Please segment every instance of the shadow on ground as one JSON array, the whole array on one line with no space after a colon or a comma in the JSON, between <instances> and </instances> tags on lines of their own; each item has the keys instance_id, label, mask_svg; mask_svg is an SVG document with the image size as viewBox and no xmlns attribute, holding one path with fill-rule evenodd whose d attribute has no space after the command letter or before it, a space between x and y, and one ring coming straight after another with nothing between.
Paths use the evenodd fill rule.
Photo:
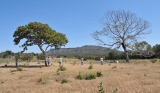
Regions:
<instances>
[{"instance_id":1,"label":"shadow on ground","mask_svg":"<svg viewBox=\"0 0 160 93\"><path fill-rule=\"evenodd\" d=\"M47 67L44 65L19 65L19 67L28 68L38 68ZM14 65L8 65L6 66L0 66L0 68L18 68Z\"/></svg>"}]
</instances>

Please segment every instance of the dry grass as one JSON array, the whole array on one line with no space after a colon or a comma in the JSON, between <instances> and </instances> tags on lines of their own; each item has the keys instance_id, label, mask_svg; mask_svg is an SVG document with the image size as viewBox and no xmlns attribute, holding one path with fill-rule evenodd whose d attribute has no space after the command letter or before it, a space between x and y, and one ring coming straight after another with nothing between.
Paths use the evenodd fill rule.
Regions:
<instances>
[{"instance_id":1,"label":"dry grass","mask_svg":"<svg viewBox=\"0 0 160 93\"><path fill-rule=\"evenodd\" d=\"M22 62L20 63L23 68L23 71L10 72L12 71L10 70L16 70L16 68L14 68L14 63L10 63L9 62L8 67L1 67L0 70L0 93L98 93L99 88L98 87L101 81L103 84L103 88L105 89L106 93L110 93L113 89L118 89L118 93L160 93L160 64L159 62L155 63L152 63L146 60L142 62L138 61L135 60L128 64L126 63L121 63L117 64L113 63L105 63L104 65L100 65L100 63L92 61L87 61L84 65L80 65L80 60L74 59L64 59L63 64L67 69L66 71L60 71L60 73L58 76L56 70L57 70L59 66L58 61L57 59L53 59L51 63L52 65L48 67L43 67L44 63L30 62L31 63ZM82 74L99 71L100 69L103 73L103 77L97 77L96 79L90 80L81 80L75 79L79 72L80 70ZM62 79L66 79L70 82L62 84L61 83ZM93 65L93 69L88 69L88 68L91 62ZM4 66L6 64L1 62L0 66Z\"/></svg>"}]
</instances>

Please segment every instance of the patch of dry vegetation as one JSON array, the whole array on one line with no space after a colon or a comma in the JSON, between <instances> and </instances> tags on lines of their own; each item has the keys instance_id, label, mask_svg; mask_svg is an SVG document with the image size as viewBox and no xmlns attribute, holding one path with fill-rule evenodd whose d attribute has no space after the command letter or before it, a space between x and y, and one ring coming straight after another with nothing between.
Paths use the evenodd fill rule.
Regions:
<instances>
[{"instance_id":1,"label":"patch of dry vegetation","mask_svg":"<svg viewBox=\"0 0 160 93\"><path fill-rule=\"evenodd\" d=\"M117 64L113 63L103 63L105 64L101 66L99 62L92 61L90 60L86 62L82 65L80 64L80 60L74 59L65 59L63 60L63 64L67 69L68 70L58 72L60 74L57 74L57 70L59 68L58 59L53 58L51 62L51 66L47 67L41 66L45 64L43 63L31 62L27 65L28 67L23 66L26 63L20 63L20 65L22 65L23 71L18 71L12 72L12 70L16 70L16 68L10 67L10 66L14 66L14 63L11 63L7 64L9 67L1 67L0 70L0 93L99 93L99 89L98 87L102 81L103 87L105 92L108 93L115 89L117 89L117 93L159 93L160 91L160 64L159 62L153 63L147 60L143 60L139 61L138 60L134 60L130 63L121 63ZM88 73L94 73L98 71L102 71L100 72L103 73L103 77L98 77L95 79L89 80L81 79L83 80L76 79L76 78L80 71L82 75L84 75ZM87 68L91 65L90 64L91 62L93 66L92 70ZM4 66L5 64L6 63L1 63L0 66ZM65 83L61 83L65 80L67 80L67 82ZM76 62L76 66L72 64Z\"/></svg>"}]
</instances>

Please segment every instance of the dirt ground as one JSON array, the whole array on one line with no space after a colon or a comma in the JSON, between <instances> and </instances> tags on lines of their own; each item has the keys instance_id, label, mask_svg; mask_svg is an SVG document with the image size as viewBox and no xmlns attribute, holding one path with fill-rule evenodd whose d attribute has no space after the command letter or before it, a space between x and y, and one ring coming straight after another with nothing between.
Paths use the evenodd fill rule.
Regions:
<instances>
[{"instance_id":1,"label":"dirt ground","mask_svg":"<svg viewBox=\"0 0 160 93\"><path fill-rule=\"evenodd\" d=\"M105 93L110 93L115 89L117 89L117 93L160 93L160 62L153 63L147 60L143 60L143 62L135 60L134 60L130 63L112 63L104 62L104 65L99 65L101 64L97 61L98 62L92 61L88 61L83 65L81 65L79 60L73 59L67 59L63 61L63 66L67 68L67 69L68 70L56 72L59 67L57 60L53 60L51 61L51 65L47 67L44 66L44 63L40 62L20 62L19 64L22 69L22 71L17 71L17 69L14 62L7 63L7 67L5 65L6 63L0 63L0 93L99 93L99 88L98 87L102 81L102 86L105 91ZM103 77L96 77L96 79L88 80L83 79L81 80L76 79L76 77L79 73L80 71L83 76L87 74L92 73L96 73L97 71L101 71L103 75ZM65 78L69 82L67 83L61 83ZM91 64L93 65L93 69L88 69L89 65Z\"/></svg>"}]
</instances>

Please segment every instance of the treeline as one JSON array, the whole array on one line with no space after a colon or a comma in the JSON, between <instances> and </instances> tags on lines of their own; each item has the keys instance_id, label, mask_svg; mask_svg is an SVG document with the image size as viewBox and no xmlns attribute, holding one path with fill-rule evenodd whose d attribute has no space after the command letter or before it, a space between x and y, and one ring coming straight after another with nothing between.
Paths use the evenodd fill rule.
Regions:
<instances>
[{"instance_id":1,"label":"treeline","mask_svg":"<svg viewBox=\"0 0 160 93\"><path fill-rule=\"evenodd\" d=\"M107 47L95 46L82 46L84 47L70 48L64 48L57 50L52 49L47 52L47 55L53 58L53 57L57 57L57 58L61 57L68 58L76 58L81 59L79 58L84 58L84 60L90 59L99 60L101 57L105 59L106 60L112 60L125 59L125 53L123 51L119 51L115 49L105 48ZM160 44L156 44L156 45L152 47L146 42L145 41L135 44L134 49L128 51L129 57L131 59L147 59L160 58ZM22 53L24 54L19 53L15 53L9 50L4 51L6 52L1 52L0 54L0 58L4 58L19 57L19 59L26 61L31 61L35 56L37 59L38 60L44 60L44 56L40 53L41 54L35 53Z\"/></svg>"},{"instance_id":2,"label":"treeline","mask_svg":"<svg viewBox=\"0 0 160 93\"><path fill-rule=\"evenodd\" d=\"M72 48L63 48L59 50L56 50L52 49L47 52L48 55L56 57L63 57L72 58L70 57L79 58L90 59L99 60L101 56L102 57L107 60L107 59L112 60L121 59L125 59L125 53L123 51L119 51L115 49L110 49L105 47L95 46L82 46L84 47ZM157 44L154 46L153 47L145 41L141 41L143 42L135 43L135 44L132 48L128 50L129 58L132 59L147 59L160 58L160 44Z\"/></svg>"}]
</instances>

